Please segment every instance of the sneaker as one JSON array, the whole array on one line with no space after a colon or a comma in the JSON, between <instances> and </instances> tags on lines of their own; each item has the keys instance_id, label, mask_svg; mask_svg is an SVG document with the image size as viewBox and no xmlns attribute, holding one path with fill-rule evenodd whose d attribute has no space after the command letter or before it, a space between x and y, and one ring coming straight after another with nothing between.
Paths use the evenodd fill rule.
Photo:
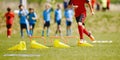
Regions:
<instances>
[{"instance_id":1,"label":"sneaker","mask_svg":"<svg viewBox=\"0 0 120 60\"><path fill-rule=\"evenodd\" d=\"M8 38L11 38L11 36L8 36Z\"/></svg>"},{"instance_id":2,"label":"sneaker","mask_svg":"<svg viewBox=\"0 0 120 60\"><path fill-rule=\"evenodd\" d=\"M87 43L87 41L82 39L78 42L78 44Z\"/></svg>"},{"instance_id":3,"label":"sneaker","mask_svg":"<svg viewBox=\"0 0 120 60\"><path fill-rule=\"evenodd\" d=\"M95 39L93 35L91 35L89 36L91 41L94 41Z\"/></svg>"}]
</instances>

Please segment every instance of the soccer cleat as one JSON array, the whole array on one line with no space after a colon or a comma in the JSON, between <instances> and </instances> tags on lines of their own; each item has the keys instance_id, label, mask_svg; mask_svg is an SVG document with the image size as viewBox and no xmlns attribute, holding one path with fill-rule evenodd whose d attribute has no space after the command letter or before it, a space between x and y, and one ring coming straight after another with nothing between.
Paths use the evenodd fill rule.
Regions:
<instances>
[{"instance_id":1,"label":"soccer cleat","mask_svg":"<svg viewBox=\"0 0 120 60\"><path fill-rule=\"evenodd\" d=\"M82 39L77 43L86 43L87 41Z\"/></svg>"},{"instance_id":2,"label":"soccer cleat","mask_svg":"<svg viewBox=\"0 0 120 60\"><path fill-rule=\"evenodd\" d=\"M89 36L91 41L94 41L95 39L93 35L91 35Z\"/></svg>"}]
</instances>

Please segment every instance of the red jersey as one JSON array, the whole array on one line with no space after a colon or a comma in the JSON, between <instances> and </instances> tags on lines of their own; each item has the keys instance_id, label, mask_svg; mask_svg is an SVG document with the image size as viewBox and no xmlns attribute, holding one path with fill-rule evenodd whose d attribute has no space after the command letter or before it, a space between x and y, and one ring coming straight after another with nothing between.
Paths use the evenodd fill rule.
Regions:
<instances>
[{"instance_id":1,"label":"red jersey","mask_svg":"<svg viewBox=\"0 0 120 60\"><path fill-rule=\"evenodd\" d=\"M93 7L94 9L94 5L96 2L96 0L91 0L92 9Z\"/></svg>"},{"instance_id":2,"label":"red jersey","mask_svg":"<svg viewBox=\"0 0 120 60\"><path fill-rule=\"evenodd\" d=\"M5 14L6 20L6 24L12 24L13 22L14 17L14 13L12 12L8 12Z\"/></svg>"},{"instance_id":3,"label":"red jersey","mask_svg":"<svg viewBox=\"0 0 120 60\"><path fill-rule=\"evenodd\" d=\"M75 17L77 17L84 13L85 15L86 13L85 3L88 3L90 1L88 0L70 0L69 5L75 5L79 7L75 9Z\"/></svg>"}]
</instances>

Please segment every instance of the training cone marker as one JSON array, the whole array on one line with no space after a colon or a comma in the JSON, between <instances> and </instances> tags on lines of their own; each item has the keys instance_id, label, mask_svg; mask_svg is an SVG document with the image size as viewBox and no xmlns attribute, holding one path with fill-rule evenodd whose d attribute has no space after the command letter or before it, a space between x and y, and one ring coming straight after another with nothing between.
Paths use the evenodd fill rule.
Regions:
<instances>
[{"instance_id":1,"label":"training cone marker","mask_svg":"<svg viewBox=\"0 0 120 60\"><path fill-rule=\"evenodd\" d=\"M33 40L32 42L31 40L31 48L37 49L41 49L48 48L48 47L38 43L37 42Z\"/></svg>"},{"instance_id":2,"label":"training cone marker","mask_svg":"<svg viewBox=\"0 0 120 60\"><path fill-rule=\"evenodd\" d=\"M20 43L8 49L9 50L28 50L26 49L26 45L25 41L20 41Z\"/></svg>"},{"instance_id":3,"label":"training cone marker","mask_svg":"<svg viewBox=\"0 0 120 60\"><path fill-rule=\"evenodd\" d=\"M86 42L87 43L78 43L78 46L85 47L93 47L93 45Z\"/></svg>"},{"instance_id":4,"label":"training cone marker","mask_svg":"<svg viewBox=\"0 0 120 60\"><path fill-rule=\"evenodd\" d=\"M54 43L54 47L59 48L69 48L70 46L59 41L60 40L55 40Z\"/></svg>"}]
</instances>

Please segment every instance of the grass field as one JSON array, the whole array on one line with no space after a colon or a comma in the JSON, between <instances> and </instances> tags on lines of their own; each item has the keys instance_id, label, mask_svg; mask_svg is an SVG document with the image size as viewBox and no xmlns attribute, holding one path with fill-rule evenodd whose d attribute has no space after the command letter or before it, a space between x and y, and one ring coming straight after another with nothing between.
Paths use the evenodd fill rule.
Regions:
<instances>
[{"instance_id":1,"label":"grass field","mask_svg":"<svg viewBox=\"0 0 120 60\"><path fill-rule=\"evenodd\" d=\"M67 44L71 46L71 48L55 48L53 47L53 43L50 42L50 40L55 40L55 39L47 37L47 42L48 43L44 44L43 39L38 38L32 39L51 48L47 49L34 49L30 48L30 40L26 35L26 31L25 33L25 37L23 40L20 36L19 29L19 20L17 16L17 14L14 21L13 32L12 38L7 38L6 35L5 20L4 20L1 18L0 19L0 60L120 60L120 36L119 38L120 34L120 11L113 11L113 8L112 11L103 12L101 11L95 12L97 13L93 16L90 15L90 13L88 13L88 17L86 19L86 26L88 30L92 31L93 35L95 36L96 40L111 40L112 42L113 43L99 44L95 44L91 43L87 36L85 36L85 40L86 40L90 43L94 45L94 47L78 47L77 44L78 39L74 38L71 38L67 39ZM39 17L39 19L36 24L35 29L34 35L36 36L40 36L43 24L42 16L43 7L39 8L38 9L39 5L33 4L29 5L35 8L37 13ZM25 41L27 45L27 50L25 51L8 51L7 49L10 47L15 45L19 43L21 41ZM23 57L17 56L19 57L12 56L14 57L7 56L3 56L6 54L37 54L41 56L37 57L39 56L33 57ZM51 30L51 34L49 35L53 36L55 32L56 25L53 20L53 12L52 15ZM73 36L79 36L77 32L77 27L76 22L74 19L72 27L73 29ZM63 17L62 26L62 32L64 36L66 32L65 20ZM5 9L4 8L9 4L7 3L5 7L3 6L5 5L1 5L0 12L0 17L1 17L2 17L5 11ZM13 8L16 8L13 3L10 3ZM61 42L65 42L64 41L60 39ZM17 4L16 2L15 4ZM2 10L3 8L4 10Z\"/></svg>"},{"instance_id":2,"label":"grass field","mask_svg":"<svg viewBox=\"0 0 120 60\"><path fill-rule=\"evenodd\" d=\"M55 39L47 38L47 44L44 44L43 39L35 38L36 41L49 47L51 48L47 49L31 49L30 46L30 42L29 38L28 38L25 33L25 37L24 39L20 38L19 29L18 25L13 27L13 29L14 27L13 32L14 30L12 38L8 39L6 36L5 31L6 31L4 25L5 24L1 25L4 30L1 29L0 38L0 60L32 60L64 60L119 60L120 58L120 48L119 50L120 44L119 45L120 41L120 26L119 28L120 22L119 24L120 16L119 18L120 14L119 13L112 11L110 13L106 12L102 13L103 12L96 12L96 15L91 18L91 17L88 13L88 17L86 23L86 27L93 32L94 37L95 35L96 40L110 40L114 41L110 44L111 43L105 44L94 44L93 43L94 47L78 47L77 44L78 39L74 38L70 38L66 40L68 40L68 43L66 43L72 47L70 48L63 49L61 48L55 48L53 47L53 43L50 43L50 40L54 40ZM7 49L10 47L15 45L19 43L21 41L26 41L27 45L27 50L25 51L8 51ZM6 54L37 54L41 56L37 57L18 57L12 56L14 57L3 56ZM42 28L41 28L42 26L38 24L42 23L43 22L37 21L40 23L37 23L35 30L35 36L39 36L41 35L40 32ZM74 25L72 26L73 30L73 36L80 36L77 33L76 23L74 20ZM52 22L53 27L51 27L52 31L51 30L51 35L54 35L55 28L55 24L53 23ZM65 33L65 25L63 22L62 29L64 35ZM92 44L89 40L88 37L85 36L85 39ZM62 42L64 41L62 40L61 40ZM90 23L93 22L95 23ZM16 20L15 22L17 22Z\"/></svg>"},{"instance_id":3,"label":"grass field","mask_svg":"<svg viewBox=\"0 0 120 60\"><path fill-rule=\"evenodd\" d=\"M77 41L76 39L69 39L69 40L68 44L73 47L64 49L60 48L56 48L52 47L54 45L48 41L50 40L48 38L47 42L48 40L47 44L44 44L50 47L49 49L42 49L44 50L40 49L42 50L38 49L31 49L30 46L30 42L28 38L22 39L18 36L20 35L14 35L13 38L7 39L9 38L6 38L5 34L1 34L0 37L1 38L3 39L0 39L0 60L119 60L120 58L120 51L119 47L120 47L119 41L120 39L119 37L120 33L96 33L94 34L96 38L96 39L101 40L111 40L114 42L110 44L109 43L107 44L94 44L93 43L94 47L79 47L76 45ZM12 46L18 43L20 42L18 41L20 41L23 40L27 42L27 50L25 51L8 51L7 49ZM2 56L5 54L38 54L41 56L39 57L10 57ZM36 39L37 41L38 42L43 44L44 43L40 40L42 39Z\"/></svg>"}]
</instances>

